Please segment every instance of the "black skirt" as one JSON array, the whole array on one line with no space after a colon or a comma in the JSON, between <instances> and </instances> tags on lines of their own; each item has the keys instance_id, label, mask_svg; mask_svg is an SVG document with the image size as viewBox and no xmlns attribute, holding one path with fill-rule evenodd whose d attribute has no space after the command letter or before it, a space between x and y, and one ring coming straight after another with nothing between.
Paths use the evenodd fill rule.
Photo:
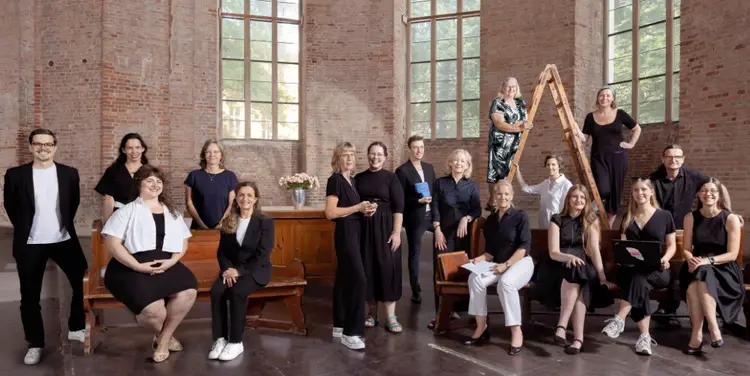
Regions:
<instances>
[{"instance_id":1,"label":"black skirt","mask_svg":"<svg viewBox=\"0 0 750 376\"><path fill-rule=\"evenodd\" d=\"M165 299L184 290L197 289L197 280L193 273L180 261L163 273L152 275L138 272L122 264L113 257L107 265L104 281L105 285L113 296L135 314L140 314L146 306L161 299ZM171 258L172 254L158 250L134 253L132 256L140 263Z\"/></svg>"},{"instance_id":2,"label":"black skirt","mask_svg":"<svg viewBox=\"0 0 750 376\"><path fill-rule=\"evenodd\" d=\"M402 297L402 257L401 246L395 251L391 251L391 245L388 241L393 228L393 215L388 205L382 205L374 215L364 218L361 236L362 244L360 249L362 254L362 260L367 278L366 301L371 302L396 302Z\"/></svg>"},{"instance_id":3,"label":"black skirt","mask_svg":"<svg viewBox=\"0 0 750 376\"><path fill-rule=\"evenodd\" d=\"M692 274L688 269L688 264L684 263L681 268L679 276L681 297L685 301L687 301L687 290L690 284L695 281L701 281L706 283L709 294L713 297L716 302L717 312L725 322L730 323L736 322L740 312L742 311L744 294L745 295L742 272L739 266L736 262L731 262L717 265L705 265L699 266Z\"/></svg>"},{"instance_id":4,"label":"black skirt","mask_svg":"<svg viewBox=\"0 0 750 376\"><path fill-rule=\"evenodd\" d=\"M532 297L551 309L558 309L561 305L561 287L563 279L572 284L579 284L582 289L582 298L589 311L610 306L615 302L606 287L600 284L596 268L581 248L564 248L561 252L575 256L585 261L584 265L569 268L563 263L549 259L540 263L537 279L532 288Z\"/></svg>"},{"instance_id":5,"label":"black skirt","mask_svg":"<svg viewBox=\"0 0 750 376\"><path fill-rule=\"evenodd\" d=\"M650 299L650 293L654 288L659 289L669 287L671 278L671 270L646 271L631 267L621 267L617 268L617 283L621 290L621 299L630 303L632 307L631 316L637 323L645 315L649 315L652 310Z\"/></svg>"}]
</instances>

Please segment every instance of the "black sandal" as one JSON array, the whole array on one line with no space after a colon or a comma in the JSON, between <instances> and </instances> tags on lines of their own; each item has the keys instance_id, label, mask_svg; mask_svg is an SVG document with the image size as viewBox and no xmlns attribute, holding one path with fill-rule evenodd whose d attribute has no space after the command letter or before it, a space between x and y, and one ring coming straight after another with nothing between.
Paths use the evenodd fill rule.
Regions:
<instances>
[{"instance_id":1,"label":"black sandal","mask_svg":"<svg viewBox=\"0 0 750 376\"><path fill-rule=\"evenodd\" d=\"M572 343L571 346L567 346L564 351L566 354L571 355L576 355L582 352L583 352L583 341L578 339L574 339ZM572 345L572 344L576 342L578 342L581 344L579 348L572 347Z\"/></svg>"},{"instance_id":2,"label":"black sandal","mask_svg":"<svg viewBox=\"0 0 750 376\"><path fill-rule=\"evenodd\" d=\"M554 336L554 342L555 344L560 346L565 347L567 346L567 341L565 337L558 336L555 332ZM565 327L558 325L555 330L555 331L558 329L562 329L566 332L566 327Z\"/></svg>"}]
</instances>

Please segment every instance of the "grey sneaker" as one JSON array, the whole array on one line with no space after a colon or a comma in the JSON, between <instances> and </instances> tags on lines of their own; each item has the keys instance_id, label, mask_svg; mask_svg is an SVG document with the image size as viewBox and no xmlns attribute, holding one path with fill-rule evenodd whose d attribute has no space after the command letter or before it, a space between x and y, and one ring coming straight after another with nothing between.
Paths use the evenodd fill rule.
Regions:
<instances>
[{"instance_id":1,"label":"grey sneaker","mask_svg":"<svg viewBox=\"0 0 750 376\"><path fill-rule=\"evenodd\" d=\"M641 334L635 345L636 353L643 355L648 355L649 357L652 353L651 346L657 346L656 341L651 338L649 334L643 333L645 334Z\"/></svg>"},{"instance_id":2,"label":"grey sneaker","mask_svg":"<svg viewBox=\"0 0 750 376\"><path fill-rule=\"evenodd\" d=\"M39 363L41 359L42 352L42 348L29 348L24 358L24 363L27 365L34 365Z\"/></svg>"},{"instance_id":3,"label":"grey sneaker","mask_svg":"<svg viewBox=\"0 0 750 376\"><path fill-rule=\"evenodd\" d=\"M616 315L609 319L604 321L609 323L603 328L602 333L606 334L610 338L614 339L619 337L620 333L624 332L624 325L625 323L623 319Z\"/></svg>"}]
</instances>

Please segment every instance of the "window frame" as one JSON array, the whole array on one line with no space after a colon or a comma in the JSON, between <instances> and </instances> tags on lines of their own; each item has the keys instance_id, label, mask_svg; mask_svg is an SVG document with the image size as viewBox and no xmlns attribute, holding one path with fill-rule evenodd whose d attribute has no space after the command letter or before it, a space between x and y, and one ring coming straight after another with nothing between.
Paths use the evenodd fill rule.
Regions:
<instances>
[{"instance_id":1,"label":"window frame","mask_svg":"<svg viewBox=\"0 0 750 376\"><path fill-rule=\"evenodd\" d=\"M457 0L456 13L443 14L437 15L437 0L430 0L430 16L411 17L411 0L406 0L406 11L405 22L407 27L406 38L406 49L407 65L406 78L406 101L407 105L406 112L406 135L411 136L413 131L412 126L411 73L412 69L411 52L411 27L413 23L429 21L430 27L430 137L424 137L432 141L437 140L437 103L456 101L456 137L438 138L442 140L461 140L465 138L473 140L481 138L481 125L480 126L480 134L475 137L463 137L463 130L463 69L463 22L465 18L478 17L481 26L480 10L462 12L464 0ZM457 43L456 48L456 59L437 60L437 21L455 19L457 23L456 28ZM437 101L437 64L441 61L456 61L456 96L453 101ZM481 47L480 56L468 58L480 61L479 67L481 72ZM480 77L480 95L476 100L481 102L481 74ZM481 109L478 120L481 124ZM429 103L427 102L415 102L419 103Z\"/></svg>"},{"instance_id":2,"label":"window frame","mask_svg":"<svg viewBox=\"0 0 750 376\"><path fill-rule=\"evenodd\" d=\"M675 20L681 20L681 13L675 17L675 0L665 0L666 13L664 20L656 21L640 25L639 21L641 0L632 0L631 28L609 33L610 24L609 19L610 9L609 4L610 0L603 0L603 51L604 55L603 64L603 81L609 85L618 85L631 82L630 115L637 121L639 125L664 124L668 125L679 122L679 111L677 117L674 117L673 101L680 92L674 93L674 76L680 74L680 67L674 67L675 48L674 33ZM641 77L639 67L640 53L640 31L645 28L665 23L666 44L665 49L666 58L664 74L659 74ZM640 123L639 118L639 104L640 81L661 77L665 77L665 112L663 121L647 123ZM631 32L631 80L616 81L610 82L609 77L610 73L609 64L610 59L609 52L611 37Z\"/></svg>"},{"instance_id":3,"label":"window frame","mask_svg":"<svg viewBox=\"0 0 750 376\"><path fill-rule=\"evenodd\" d=\"M244 8L244 14L223 12L223 0L219 4L218 14L219 24L218 48L219 61L218 120L221 138L225 140L248 141L268 141L299 142L302 137L304 124L303 107L304 93L302 89L304 66L303 45L303 0L299 0L298 19L283 18L278 16L278 3L284 0L262 0L271 2L272 16L250 15L250 0L243 0ZM271 101L256 101L256 103L271 104L272 118L271 122L272 134L271 138L252 138L252 122L251 71L250 67L253 62L271 63ZM250 39L250 21L270 22L272 31L271 42L271 61L251 60ZM223 45L222 24L224 19L244 20L243 35L244 54L243 59L229 58L224 58L222 49ZM223 96L223 64L225 60L242 62L244 71L243 76L243 82L244 100L225 100ZM296 63L278 61L278 24L291 24L298 26L298 59ZM281 102L278 97L279 71L280 64L296 64L298 81L297 103ZM223 101L231 102L244 103L244 137L228 137L224 134ZM292 104L298 105L297 122L297 131L295 139L278 138L279 118L278 109L279 105Z\"/></svg>"}]
</instances>

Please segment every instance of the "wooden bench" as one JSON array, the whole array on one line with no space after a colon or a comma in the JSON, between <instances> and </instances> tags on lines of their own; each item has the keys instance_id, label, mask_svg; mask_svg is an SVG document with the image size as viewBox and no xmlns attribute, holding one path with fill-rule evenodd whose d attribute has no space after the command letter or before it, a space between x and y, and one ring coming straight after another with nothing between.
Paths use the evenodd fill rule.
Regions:
<instances>
[{"instance_id":1,"label":"wooden bench","mask_svg":"<svg viewBox=\"0 0 750 376\"><path fill-rule=\"evenodd\" d=\"M436 290L440 298L439 310L434 331L439 333L467 326L469 321L463 320L450 322L450 315L454 302L467 299L469 294L467 280L470 272L460 267L469 258L473 258L482 254L485 248L483 232L484 218L475 219L471 229L471 243L468 255L462 251L443 254L438 256L438 264ZM679 271L684 261L680 250L683 248L683 231L678 229L676 243L677 251L671 261L672 283L671 288L655 289L651 291L651 299L659 301L667 299L681 300L679 285ZM616 270L617 266L614 260L613 240L622 238L619 230L606 230L601 233L600 250L607 280L616 281ZM533 229L530 253L536 264L549 260L547 229ZM531 313L531 300L529 294L529 284L520 291L524 321L528 319ZM750 270L746 267L744 273L746 297L744 301L744 309L746 317L750 317ZM737 260L742 261L744 236L741 234L740 248ZM613 298L620 298L620 290L616 287L610 291ZM493 289L488 289L488 294L497 294Z\"/></svg>"},{"instance_id":2,"label":"wooden bench","mask_svg":"<svg viewBox=\"0 0 750 376\"><path fill-rule=\"evenodd\" d=\"M297 259L285 266L273 266L272 279L268 285L249 296L246 319L246 326L252 328L269 328L306 336L305 318L300 301L306 285L304 265ZM84 344L84 354L91 354L95 348L94 337L103 330L101 322L102 309L124 307L124 305L115 299L104 285L104 276L106 267L111 257L101 235L102 224L100 220L95 220L92 226L91 239L92 256L89 268L83 278L84 300L84 308L86 315L86 334ZM216 257L220 234L218 230L192 230L193 235L188 242L188 250L181 260L194 274L198 281L198 300L210 300L210 289L219 273L219 265ZM262 312L266 302L283 301L290 317L288 321L262 317Z\"/></svg>"}]
</instances>

